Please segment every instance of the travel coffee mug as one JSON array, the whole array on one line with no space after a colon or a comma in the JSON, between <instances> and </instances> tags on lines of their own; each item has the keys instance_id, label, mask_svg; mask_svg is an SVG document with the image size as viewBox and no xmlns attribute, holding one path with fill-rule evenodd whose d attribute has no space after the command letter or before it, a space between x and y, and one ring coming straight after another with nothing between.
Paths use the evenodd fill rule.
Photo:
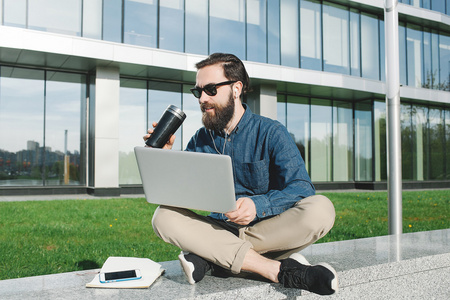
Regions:
<instances>
[{"instance_id":1,"label":"travel coffee mug","mask_svg":"<svg viewBox=\"0 0 450 300\"><path fill-rule=\"evenodd\" d=\"M146 142L147 145L154 148L162 148L167 142L172 134L174 134L184 121L186 117L185 113L177 107L173 105L169 105L165 111L162 116L150 137Z\"/></svg>"}]
</instances>

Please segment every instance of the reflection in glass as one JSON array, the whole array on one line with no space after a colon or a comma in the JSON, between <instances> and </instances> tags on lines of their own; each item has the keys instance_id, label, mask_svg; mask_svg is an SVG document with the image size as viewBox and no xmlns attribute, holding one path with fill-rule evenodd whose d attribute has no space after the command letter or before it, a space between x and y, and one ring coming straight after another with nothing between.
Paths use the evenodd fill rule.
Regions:
<instances>
[{"instance_id":1,"label":"reflection in glass","mask_svg":"<svg viewBox=\"0 0 450 300\"><path fill-rule=\"evenodd\" d=\"M415 105L411 105L405 110L406 116L411 118L411 126L412 150L412 164L413 168L412 173L412 180L425 180L429 179L429 168L426 157L427 158L429 154L427 127L427 122L428 108L424 106ZM405 150L402 154L407 151Z\"/></svg>"},{"instance_id":2,"label":"reflection in glass","mask_svg":"<svg viewBox=\"0 0 450 300\"><path fill-rule=\"evenodd\" d=\"M350 74L349 57L349 13L347 8L337 5L323 4L323 44L324 66L324 71L345 74ZM307 30L311 30L310 25Z\"/></svg>"},{"instance_id":3,"label":"reflection in glass","mask_svg":"<svg viewBox=\"0 0 450 300\"><path fill-rule=\"evenodd\" d=\"M428 130L429 150L429 154L427 158L429 175L428 179L433 180L445 180L445 171L443 162L445 161L445 149L444 120L444 110L437 108L435 109L429 109L429 118L428 116L429 123Z\"/></svg>"},{"instance_id":4,"label":"reflection in glass","mask_svg":"<svg viewBox=\"0 0 450 300\"><path fill-rule=\"evenodd\" d=\"M446 4L444 0L431 0L431 8L433 11L437 11L440 12L444 14L446 13L445 8Z\"/></svg>"},{"instance_id":5,"label":"reflection in glass","mask_svg":"<svg viewBox=\"0 0 450 300\"><path fill-rule=\"evenodd\" d=\"M144 146L144 142L142 138L152 124L147 124L146 116L147 96L146 81L142 80L136 80L122 79L120 85L120 97L119 120L119 184L140 184L141 180L135 157L134 150L134 146Z\"/></svg>"},{"instance_id":6,"label":"reflection in glass","mask_svg":"<svg viewBox=\"0 0 450 300\"><path fill-rule=\"evenodd\" d=\"M316 70L322 70L322 38L321 4L317 1L305 1L300 1L300 28L301 32L300 36L301 40L301 68Z\"/></svg>"},{"instance_id":7,"label":"reflection in glass","mask_svg":"<svg viewBox=\"0 0 450 300\"><path fill-rule=\"evenodd\" d=\"M439 37L439 42L440 64L440 89L450 91L450 34L446 34L441 31Z\"/></svg>"},{"instance_id":8,"label":"reflection in glass","mask_svg":"<svg viewBox=\"0 0 450 300\"><path fill-rule=\"evenodd\" d=\"M122 0L111 0L107 1L103 1L103 14L102 39L104 40L121 43L122 41Z\"/></svg>"},{"instance_id":9,"label":"reflection in glass","mask_svg":"<svg viewBox=\"0 0 450 300\"><path fill-rule=\"evenodd\" d=\"M0 185L17 186L68 185L77 185L85 183L84 168L84 152L81 148L85 134L81 125L85 119L81 114L86 95L85 84L86 79L84 75L55 72L49 72L16 68L2 67L0 82L0 128L11 128L15 130L1 130L0 135L1 140L0 149Z\"/></svg>"},{"instance_id":10,"label":"reflection in glass","mask_svg":"<svg viewBox=\"0 0 450 300\"><path fill-rule=\"evenodd\" d=\"M352 103L346 102L334 101L333 106L333 177L333 181L353 181L353 113Z\"/></svg>"},{"instance_id":11,"label":"reflection in glass","mask_svg":"<svg viewBox=\"0 0 450 300\"><path fill-rule=\"evenodd\" d=\"M232 53L241 59L245 59L245 13L244 0L230 0L226 1L210 1L210 32L209 36L210 44L210 53L219 52Z\"/></svg>"},{"instance_id":12,"label":"reflection in glass","mask_svg":"<svg viewBox=\"0 0 450 300\"><path fill-rule=\"evenodd\" d=\"M44 135L43 131L44 125L44 71L28 70L16 68L0 67L0 129L0 173L0 183L2 186L27 185L43 185L42 168L43 170Z\"/></svg>"},{"instance_id":13,"label":"reflection in glass","mask_svg":"<svg viewBox=\"0 0 450 300\"><path fill-rule=\"evenodd\" d=\"M124 43L149 47L157 47L157 2L152 0L125 0L124 5ZM116 20L117 23L121 24L121 20Z\"/></svg>"},{"instance_id":14,"label":"reflection in glass","mask_svg":"<svg viewBox=\"0 0 450 300\"><path fill-rule=\"evenodd\" d=\"M208 0L190 0L185 2L185 53L201 54L205 55L208 54Z\"/></svg>"},{"instance_id":15,"label":"reflection in glass","mask_svg":"<svg viewBox=\"0 0 450 300\"><path fill-rule=\"evenodd\" d=\"M374 149L375 151L374 155L375 175L374 181L387 181L387 163L386 140L386 103L379 101L374 101Z\"/></svg>"},{"instance_id":16,"label":"reflection in glass","mask_svg":"<svg viewBox=\"0 0 450 300\"><path fill-rule=\"evenodd\" d=\"M450 179L450 110L446 108L445 113L445 135L446 155L446 178L444 179Z\"/></svg>"},{"instance_id":17,"label":"reflection in glass","mask_svg":"<svg viewBox=\"0 0 450 300\"><path fill-rule=\"evenodd\" d=\"M385 76L386 78L385 63L385 35L384 20L379 20L379 36L380 51L379 49L380 57L380 80L384 82L385 80L386 82Z\"/></svg>"},{"instance_id":18,"label":"reflection in glass","mask_svg":"<svg viewBox=\"0 0 450 300\"><path fill-rule=\"evenodd\" d=\"M277 120L286 127L287 127L286 118L287 111L286 108L286 96L281 94L278 94L277 97Z\"/></svg>"},{"instance_id":19,"label":"reflection in glass","mask_svg":"<svg viewBox=\"0 0 450 300\"><path fill-rule=\"evenodd\" d=\"M183 52L184 50L184 0L159 0L159 48L169 50ZM148 16L144 16L148 19Z\"/></svg>"},{"instance_id":20,"label":"reflection in glass","mask_svg":"<svg viewBox=\"0 0 450 300\"><path fill-rule=\"evenodd\" d=\"M332 134L332 130L331 126L332 122L332 117L331 100L311 99L311 167L310 176L313 181L331 181L332 172L331 171L332 166L331 163L332 151L331 146Z\"/></svg>"},{"instance_id":21,"label":"reflection in glass","mask_svg":"<svg viewBox=\"0 0 450 300\"><path fill-rule=\"evenodd\" d=\"M45 133L45 153L46 155L44 165L46 166L45 175L45 185L76 185L84 183L83 169L84 156L81 155L82 132L80 120L84 120L81 115L83 100L86 96L85 83L87 78L83 75L53 72L47 72L46 90Z\"/></svg>"},{"instance_id":22,"label":"reflection in glass","mask_svg":"<svg viewBox=\"0 0 450 300\"><path fill-rule=\"evenodd\" d=\"M268 64L280 64L280 7L279 0L272 0L267 3L268 10L267 21L268 28L267 29L267 42Z\"/></svg>"},{"instance_id":23,"label":"reflection in glass","mask_svg":"<svg viewBox=\"0 0 450 300\"><path fill-rule=\"evenodd\" d=\"M355 104L355 181L373 181L372 170L372 163L373 159L372 148L372 104L370 100L365 102L360 102Z\"/></svg>"},{"instance_id":24,"label":"reflection in glass","mask_svg":"<svg viewBox=\"0 0 450 300\"><path fill-rule=\"evenodd\" d=\"M28 28L44 31L60 33L71 35L81 36L81 4L82 6L81 0L35 0L31 1L28 1Z\"/></svg>"},{"instance_id":25,"label":"reflection in glass","mask_svg":"<svg viewBox=\"0 0 450 300\"><path fill-rule=\"evenodd\" d=\"M91 0L83 2L83 24L82 33L83 37L91 38L96 39L102 39L102 0Z\"/></svg>"},{"instance_id":26,"label":"reflection in glass","mask_svg":"<svg viewBox=\"0 0 450 300\"><path fill-rule=\"evenodd\" d=\"M309 168L310 153L309 152L310 129L309 104L309 99L305 97L287 96L286 116L286 120L287 128L289 132L294 140L305 162L306 169L308 170Z\"/></svg>"},{"instance_id":27,"label":"reflection in glass","mask_svg":"<svg viewBox=\"0 0 450 300\"><path fill-rule=\"evenodd\" d=\"M378 17L361 13L361 48L362 70L362 77L370 79L378 80L380 79L379 72L379 65L380 61L379 56L379 42L378 21Z\"/></svg>"},{"instance_id":28,"label":"reflection in glass","mask_svg":"<svg viewBox=\"0 0 450 300\"><path fill-rule=\"evenodd\" d=\"M413 169L415 169L413 166L414 162L413 153L413 139L411 115L411 104L401 103L401 137L402 159L402 179L407 180L413 180ZM418 131L422 132L422 127L420 127Z\"/></svg>"},{"instance_id":29,"label":"reflection in glass","mask_svg":"<svg viewBox=\"0 0 450 300\"><path fill-rule=\"evenodd\" d=\"M281 37L280 41L281 47L281 65L286 66L295 67L299 68L299 45L298 41L299 33L299 16L298 1L294 0L280 0L280 27Z\"/></svg>"},{"instance_id":30,"label":"reflection in glass","mask_svg":"<svg viewBox=\"0 0 450 300\"><path fill-rule=\"evenodd\" d=\"M23 28L27 27L26 26L27 0L3 0L3 25Z\"/></svg>"},{"instance_id":31,"label":"reflection in glass","mask_svg":"<svg viewBox=\"0 0 450 300\"><path fill-rule=\"evenodd\" d=\"M267 53L266 48L267 43L266 36L267 36L266 29L267 26L266 21L266 0L247 0L247 18L246 22L247 26L247 60L266 63L267 59Z\"/></svg>"},{"instance_id":32,"label":"reflection in glass","mask_svg":"<svg viewBox=\"0 0 450 300\"><path fill-rule=\"evenodd\" d=\"M360 48L360 15L358 11L351 9L350 14L350 53L351 75L356 76L361 76L360 57L361 57Z\"/></svg>"},{"instance_id":33,"label":"reflection in glass","mask_svg":"<svg viewBox=\"0 0 450 300\"><path fill-rule=\"evenodd\" d=\"M412 25L408 25L406 30L407 60L407 64L408 76L407 78L409 86L421 87L423 82L422 75L423 74L422 69L422 56L423 58L422 49L422 32L419 26Z\"/></svg>"},{"instance_id":34,"label":"reflection in glass","mask_svg":"<svg viewBox=\"0 0 450 300\"><path fill-rule=\"evenodd\" d=\"M154 122L158 122L162 115L169 105L174 105L182 109L182 104L181 93L182 89L181 84L169 83L158 82L150 81L148 84L148 105L147 109L148 113L148 122L149 126ZM173 150L182 150L182 127L180 127L175 134L177 137L173 146Z\"/></svg>"},{"instance_id":35,"label":"reflection in glass","mask_svg":"<svg viewBox=\"0 0 450 300\"><path fill-rule=\"evenodd\" d=\"M404 24L400 22L399 23L399 29L398 27L399 35L399 54L400 76L400 84L405 85L407 85L407 68L406 47L406 28Z\"/></svg>"}]
</instances>

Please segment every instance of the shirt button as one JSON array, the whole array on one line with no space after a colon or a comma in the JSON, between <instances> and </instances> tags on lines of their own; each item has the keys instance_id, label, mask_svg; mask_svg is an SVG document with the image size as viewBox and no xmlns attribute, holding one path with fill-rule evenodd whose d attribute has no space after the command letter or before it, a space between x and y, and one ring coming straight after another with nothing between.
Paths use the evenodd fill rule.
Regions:
<instances>
[{"instance_id":1,"label":"shirt button","mask_svg":"<svg viewBox=\"0 0 450 300\"><path fill-rule=\"evenodd\" d=\"M228 141L231 142L231 138L228 138Z\"/></svg>"}]
</instances>

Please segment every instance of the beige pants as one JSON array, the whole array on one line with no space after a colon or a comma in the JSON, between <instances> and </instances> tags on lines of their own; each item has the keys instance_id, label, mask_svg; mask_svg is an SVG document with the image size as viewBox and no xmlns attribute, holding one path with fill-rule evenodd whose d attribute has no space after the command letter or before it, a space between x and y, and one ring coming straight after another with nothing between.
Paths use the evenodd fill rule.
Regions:
<instances>
[{"instance_id":1,"label":"beige pants","mask_svg":"<svg viewBox=\"0 0 450 300\"><path fill-rule=\"evenodd\" d=\"M298 202L294 206L281 214L259 222L252 226L239 226L199 215L187 209L163 206L158 207L154 214L152 222L155 233L166 242L170 243L186 251L194 253L211 262L230 270L234 273L240 273L246 253L252 248L257 252L267 257L279 260L310 245L322 237L332 228L335 218L335 212L334 207L330 200L324 196L316 195L304 199Z\"/></svg>"}]
</instances>

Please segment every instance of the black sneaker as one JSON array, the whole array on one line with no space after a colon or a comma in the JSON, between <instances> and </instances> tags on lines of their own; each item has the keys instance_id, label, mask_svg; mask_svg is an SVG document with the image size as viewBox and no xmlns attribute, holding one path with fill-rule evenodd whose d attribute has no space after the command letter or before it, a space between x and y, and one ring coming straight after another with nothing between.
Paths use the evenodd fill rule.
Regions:
<instances>
[{"instance_id":1,"label":"black sneaker","mask_svg":"<svg viewBox=\"0 0 450 300\"><path fill-rule=\"evenodd\" d=\"M187 252L182 251L178 257L180 261L183 270L190 284L194 284L197 282L201 281L204 277L207 271L209 271L211 267L209 262L195 254Z\"/></svg>"},{"instance_id":2,"label":"black sneaker","mask_svg":"<svg viewBox=\"0 0 450 300\"><path fill-rule=\"evenodd\" d=\"M278 277L279 282L283 284L284 287L291 288L296 288L306 290L321 295L331 295L338 291L338 280L336 271L329 265L325 263L321 263L317 265L310 265L306 259L300 253L294 253L288 258L280 261L281 263L280 270Z\"/></svg>"}]
</instances>

